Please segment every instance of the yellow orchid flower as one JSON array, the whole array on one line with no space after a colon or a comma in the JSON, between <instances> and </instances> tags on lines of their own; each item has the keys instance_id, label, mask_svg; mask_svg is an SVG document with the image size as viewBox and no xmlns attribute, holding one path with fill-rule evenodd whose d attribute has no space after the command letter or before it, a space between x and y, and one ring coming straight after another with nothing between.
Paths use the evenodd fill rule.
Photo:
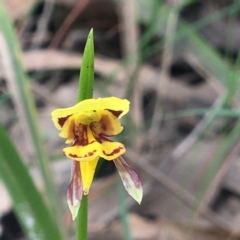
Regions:
<instances>
[{"instance_id":1,"label":"yellow orchid flower","mask_svg":"<svg viewBox=\"0 0 240 240\"><path fill-rule=\"evenodd\" d=\"M61 131L59 136L66 139L66 143L71 145L63 149L63 153L69 158L74 160L72 170L72 177L67 194L68 203L74 220L77 215L80 205L82 194L88 194L99 158L101 157L108 161L113 160L115 164L124 185L129 194L140 204L142 197L142 187L138 176L123 159L121 156L126 150L125 146L121 143L110 140L109 138L118 134L123 130L119 119L129 111L129 101L120 99L115 97L108 97L110 98L88 99L80 102L73 107L61 109L57 109L52 112L52 118L56 128Z\"/></svg>"}]
</instances>

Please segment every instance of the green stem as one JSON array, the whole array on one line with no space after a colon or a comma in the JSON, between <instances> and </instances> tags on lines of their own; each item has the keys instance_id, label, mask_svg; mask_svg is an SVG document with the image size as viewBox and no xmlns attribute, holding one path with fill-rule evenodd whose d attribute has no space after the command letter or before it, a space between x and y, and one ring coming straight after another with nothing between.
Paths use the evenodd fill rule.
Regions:
<instances>
[{"instance_id":1,"label":"green stem","mask_svg":"<svg viewBox=\"0 0 240 240\"><path fill-rule=\"evenodd\" d=\"M88 218L88 195L83 195L83 196L77 219L77 235L76 239L79 240L87 240Z\"/></svg>"},{"instance_id":2,"label":"green stem","mask_svg":"<svg viewBox=\"0 0 240 240\"><path fill-rule=\"evenodd\" d=\"M83 100L92 98L93 97L93 93L94 71L94 52L93 29L91 29L89 33L88 37L84 51L82 64L80 73L79 82L78 93L77 102L83 101ZM77 230L76 239L79 240L87 240L88 238L88 195L83 195L81 202L81 205L78 213L77 220L77 227L76 225Z\"/></svg>"}]
</instances>

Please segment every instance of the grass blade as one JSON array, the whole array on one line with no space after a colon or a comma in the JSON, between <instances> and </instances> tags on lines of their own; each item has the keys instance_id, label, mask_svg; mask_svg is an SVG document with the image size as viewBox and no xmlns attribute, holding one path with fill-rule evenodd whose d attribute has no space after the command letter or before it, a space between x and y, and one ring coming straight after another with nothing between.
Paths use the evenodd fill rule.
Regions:
<instances>
[{"instance_id":1,"label":"grass blade","mask_svg":"<svg viewBox=\"0 0 240 240\"><path fill-rule=\"evenodd\" d=\"M2 125L0 125L0 142L3 143L0 147L0 176L4 183L7 188L13 202L14 208L22 226L26 233L29 239L34 240L58 240L62 239L55 223L41 196L33 182L29 174L27 169L15 148Z\"/></svg>"},{"instance_id":2,"label":"grass blade","mask_svg":"<svg viewBox=\"0 0 240 240\"><path fill-rule=\"evenodd\" d=\"M0 1L0 25L3 35L0 39L1 40L0 49L7 80L10 93L15 106L18 117L24 133L24 137L28 140L26 145L33 148L40 167L41 173L44 181L47 198L50 208L56 219L63 234L65 229L62 223L59 208L58 200L57 199L50 169L50 163L45 150L39 130L37 115L33 97L31 93L29 81L21 62L21 50L11 22L1 0Z\"/></svg>"}]
</instances>

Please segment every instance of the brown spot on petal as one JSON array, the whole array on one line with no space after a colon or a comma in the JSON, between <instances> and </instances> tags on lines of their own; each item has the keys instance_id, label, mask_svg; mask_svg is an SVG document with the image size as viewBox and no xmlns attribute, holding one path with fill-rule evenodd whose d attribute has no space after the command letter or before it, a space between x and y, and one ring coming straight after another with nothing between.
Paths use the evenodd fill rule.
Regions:
<instances>
[{"instance_id":1,"label":"brown spot on petal","mask_svg":"<svg viewBox=\"0 0 240 240\"><path fill-rule=\"evenodd\" d=\"M96 140L98 143L102 143L103 141L102 142L101 138L104 139L100 136L94 136Z\"/></svg>"},{"instance_id":2,"label":"brown spot on petal","mask_svg":"<svg viewBox=\"0 0 240 240\"><path fill-rule=\"evenodd\" d=\"M101 127L103 131L106 131L108 129L106 125L104 124L102 124Z\"/></svg>"},{"instance_id":3,"label":"brown spot on petal","mask_svg":"<svg viewBox=\"0 0 240 240\"><path fill-rule=\"evenodd\" d=\"M80 124L78 125L76 125L74 129L75 139L76 137L76 143L75 141L74 145L78 145L85 146L89 144L88 140L87 127L86 125Z\"/></svg>"},{"instance_id":4,"label":"brown spot on petal","mask_svg":"<svg viewBox=\"0 0 240 240\"><path fill-rule=\"evenodd\" d=\"M109 116L105 114L103 114L100 121L98 122L94 122L90 124L90 128L92 131L96 139L99 138L101 138L105 136L109 137L114 135L114 125L113 127L112 122ZM115 115L114 118L116 119Z\"/></svg>"},{"instance_id":5,"label":"brown spot on petal","mask_svg":"<svg viewBox=\"0 0 240 240\"><path fill-rule=\"evenodd\" d=\"M75 154L69 154L69 157L74 158L79 158L81 157Z\"/></svg>"},{"instance_id":6,"label":"brown spot on petal","mask_svg":"<svg viewBox=\"0 0 240 240\"><path fill-rule=\"evenodd\" d=\"M65 122L72 114L65 117L61 118L58 118L58 123L62 128Z\"/></svg>"},{"instance_id":7,"label":"brown spot on petal","mask_svg":"<svg viewBox=\"0 0 240 240\"><path fill-rule=\"evenodd\" d=\"M88 152L88 156L93 156L93 154L97 151L95 150L92 152Z\"/></svg>"},{"instance_id":8,"label":"brown spot on petal","mask_svg":"<svg viewBox=\"0 0 240 240\"><path fill-rule=\"evenodd\" d=\"M93 156L96 151L97 150L93 150L95 151L89 152L80 158L84 157L88 157Z\"/></svg>"},{"instance_id":9,"label":"brown spot on petal","mask_svg":"<svg viewBox=\"0 0 240 240\"><path fill-rule=\"evenodd\" d=\"M116 111L114 110L108 109L104 109L110 112L115 116L118 118L121 114L123 111L121 110Z\"/></svg>"},{"instance_id":10,"label":"brown spot on petal","mask_svg":"<svg viewBox=\"0 0 240 240\"><path fill-rule=\"evenodd\" d=\"M74 158L73 159L79 158L77 159L83 158L90 157L94 155L94 153L98 150L93 150L95 151L89 152L83 156L75 155L77 154L70 154L72 153L68 154L69 159L70 158ZM66 155L65 152L64 154Z\"/></svg>"}]
</instances>

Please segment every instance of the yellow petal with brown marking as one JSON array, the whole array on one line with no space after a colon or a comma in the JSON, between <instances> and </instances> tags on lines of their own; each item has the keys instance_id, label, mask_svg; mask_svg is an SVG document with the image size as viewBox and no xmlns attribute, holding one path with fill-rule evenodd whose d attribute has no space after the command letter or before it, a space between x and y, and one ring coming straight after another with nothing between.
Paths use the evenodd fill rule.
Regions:
<instances>
[{"instance_id":1,"label":"yellow petal with brown marking","mask_svg":"<svg viewBox=\"0 0 240 240\"><path fill-rule=\"evenodd\" d=\"M108 141L103 141L100 146L101 146L101 151L99 151L99 155L103 158L107 160L112 160L120 156L126 152L126 149L124 145L118 142Z\"/></svg>"},{"instance_id":2,"label":"yellow petal with brown marking","mask_svg":"<svg viewBox=\"0 0 240 240\"><path fill-rule=\"evenodd\" d=\"M71 115L71 116L67 118L62 128L60 133L59 134L60 137L65 138L66 138L66 143L72 143L75 138L74 130L75 124L75 122L74 115Z\"/></svg>"},{"instance_id":3,"label":"yellow petal with brown marking","mask_svg":"<svg viewBox=\"0 0 240 240\"><path fill-rule=\"evenodd\" d=\"M95 158L99 155L98 153L100 149L100 146L98 142L94 142L84 146L78 145L77 144L69 147L64 148L63 151L66 156L67 157L76 161L82 161L91 160Z\"/></svg>"},{"instance_id":4,"label":"yellow petal with brown marking","mask_svg":"<svg viewBox=\"0 0 240 240\"><path fill-rule=\"evenodd\" d=\"M88 99L80 102L74 106L66 109L66 115L71 114L78 112L88 111L95 110L112 110L110 111L117 113L115 114L119 119L129 111L129 105L130 105L129 101L125 99L121 99L114 97L108 97L108 98ZM60 116L56 114L58 117Z\"/></svg>"},{"instance_id":5,"label":"yellow petal with brown marking","mask_svg":"<svg viewBox=\"0 0 240 240\"><path fill-rule=\"evenodd\" d=\"M100 136L101 138L101 135L106 136L114 136L120 133L123 129L120 122L118 118L111 113L110 111L106 110L101 110L97 111L101 114L101 119L100 121L91 123L90 127L93 132L95 136Z\"/></svg>"}]
</instances>

